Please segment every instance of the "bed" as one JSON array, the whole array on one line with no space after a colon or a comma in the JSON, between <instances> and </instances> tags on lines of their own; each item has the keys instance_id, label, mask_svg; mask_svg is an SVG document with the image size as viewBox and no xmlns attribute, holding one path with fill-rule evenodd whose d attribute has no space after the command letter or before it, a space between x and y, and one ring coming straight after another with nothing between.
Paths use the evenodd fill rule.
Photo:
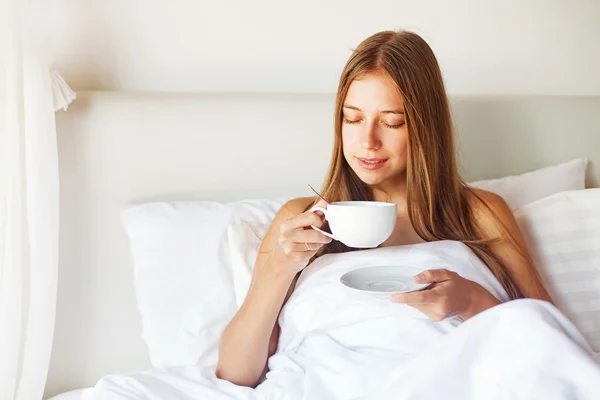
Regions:
<instances>
[{"instance_id":1,"label":"bed","mask_svg":"<svg viewBox=\"0 0 600 400\"><path fill-rule=\"evenodd\" d=\"M50 396L73 389L92 386L103 376L149 369L161 358L149 351L148 338L143 336L142 318L132 265L130 234L124 228L122 212L125 206L176 201L205 201L234 202L247 199L273 199L273 203L250 206L245 212L254 213L256 208L276 210L279 199L310 195L307 182L318 188L328 165L332 142L331 138L333 94L182 94L103 92L80 92L76 101L67 112L57 115L61 189L61 237L58 305L54 345L46 394ZM461 166L469 181L486 180L520 174L580 158L588 159L585 182L588 188L597 187L600 177L600 97L549 97L519 96L515 97L452 97L451 101L459 139ZM72 392L59 400L75 399L79 392Z\"/></svg>"},{"instance_id":2,"label":"bed","mask_svg":"<svg viewBox=\"0 0 600 400\"><path fill-rule=\"evenodd\" d=\"M91 389L77 389L67 392L65 392L61 394L54 396L50 399L54 400L83 400L86 393L87 392L88 394Z\"/></svg>"}]
</instances>

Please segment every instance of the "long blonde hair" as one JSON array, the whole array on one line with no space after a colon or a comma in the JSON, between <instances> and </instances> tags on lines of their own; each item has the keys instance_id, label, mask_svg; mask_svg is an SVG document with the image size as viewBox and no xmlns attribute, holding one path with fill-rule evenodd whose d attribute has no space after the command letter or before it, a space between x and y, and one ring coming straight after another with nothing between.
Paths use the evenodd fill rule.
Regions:
<instances>
[{"instance_id":1,"label":"long blonde hair","mask_svg":"<svg viewBox=\"0 0 600 400\"><path fill-rule=\"evenodd\" d=\"M434 53L426 42L417 34L405 31L398 32L384 31L373 35L365 40L354 50L343 71L339 83L335 107L334 146L330 167L321 194L330 201L359 200L374 200L372 188L361 181L345 160L342 147L342 108L350 85L354 80L371 73L386 73L396 82L403 101L408 134L406 175L407 185L407 203L409 219L417 234L425 241L452 240L464 242L487 266L512 299L523 297L522 292L511 278L500 260L494 255L489 246L495 238L485 238L475 221L471 199L482 201L464 182L459 175L455 153L454 132L450 109L440 69ZM326 253L334 253L354 250L334 241L320 250L316 257Z\"/></svg>"}]
</instances>

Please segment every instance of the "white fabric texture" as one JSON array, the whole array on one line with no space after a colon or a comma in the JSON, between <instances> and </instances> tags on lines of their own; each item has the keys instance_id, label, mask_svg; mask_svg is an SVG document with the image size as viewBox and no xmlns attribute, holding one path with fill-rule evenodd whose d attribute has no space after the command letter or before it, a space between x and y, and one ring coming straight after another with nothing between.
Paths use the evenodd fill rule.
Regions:
<instances>
[{"instance_id":1,"label":"white fabric texture","mask_svg":"<svg viewBox=\"0 0 600 400\"><path fill-rule=\"evenodd\" d=\"M342 274L355 268L373 265L409 265L416 268L447 268L482 285L498 298L506 299L505 293L489 271L467 247L457 242L437 242L328 255L319 258L304 271L294 292L280 314L281 335L277 352L270 358L267 379L255 389L240 387L215 378L213 363L201 363L197 366L155 370L105 377L83 399L89 400L230 399L364 399L371 398L426 399L494 399L499 398L540 399L570 398L593 399L600 379L600 366L593 360L589 346L573 325L549 303L532 300L508 302L482 313L463 324L453 318L435 323L414 308L379 299L371 300L353 295L339 283Z\"/></svg>"},{"instance_id":2,"label":"white fabric texture","mask_svg":"<svg viewBox=\"0 0 600 400\"><path fill-rule=\"evenodd\" d=\"M20 9L17 2L8 1L0 3L0 53L2 57L0 65L0 400L33 400L42 398L47 377L54 331L58 262L59 204L58 162L51 74L48 65L40 58L18 24Z\"/></svg>"},{"instance_id":3,"label":"white fabric texture","mask_svg":"<svg viewBox=\"0 0 600 400\"><path fill-rule=\"evenodd\" d=\"M515 210L527 204L560 192L585 189L585 179L588 160L584 158L580 158L567 162L528 172L518 175L486 180L477 181L470 184L472 186L495 193L503 197L511 209Z\"/></svg>"},{"instance_id":4,"label":"white fabric texture","mask_svg":"<svg viewBox=\"0 0 600 400\"><path fill-rule=\"evenodd\" d=\"M284 200L249 200L229 203L207 202L157 202L127 206L122 213L122 222L130 240L130 250L133 262L135 289L142 322L142 337L148 347L152 366L159 367L196 364L200 359L216 359L218 341L223 329L236 311L227 238L227 227L230 222L239 219L247 219L266 222L280 208Z\"/></svg>"},{"instance_id":5,"label":"white fabric texture","mask_svg":"<svg viewBox=\"0 0 600 400\"><path fill-rule=\"evenodd\" d=\"M154 203L127 208L121 215L129 237L134 269L134 279L138 304L142 320L142 337L148 347L152 365L158 366L195 364L201 357L216 357L214 344L218 339L224 326L231 317L232 309L230 281L230 271L219 266L228 264L228 256L221 236L230 217L230 211L226 206L216 203L205 203L200 206L183 203Z\"/></svg>"},{"instance_id":6,"label":"white fabric texture","mask_svg":"<svg viewBox=\"0 0 600 400\"><path fill-rule=\"evenodd\" d=\"M54 396L47 400L84 400L84 394L91 391L91 389L78 389L80 390L75 390L67 392Z\"/></svg>"},{"instance_id":7,"label":"white fabric texture","mask_svg":"<svg viewBox=\"0 0 600 400\"><path fill-rule=\"evenodd\" d=\"M231 222L228 227L227 234L230 251L230 255L233 277L233 284L235 295L236 308L239 309L243 303L250 285L253 272L259 249L271 223L262 223L246 221L242 221Z\"/></svg>"},{"instance_id":8,"label":"white fabric texture","mask_svg":"<svg viewBox=\"0 0 600 400\"><path fill-rule=\"evenodd\" d=\"M527 241L535 263L539 268L555 303L575 324L591 344L595 351L600 352L600 189L587 189L583 191L575 191L560 193L530 204L516 211L515 215Z\"/></svg>"},{"instance_id":9,"label":"white fabric texture","mask_svg":"<svg viewBox=\"0 0 600 400\"><path fill-rule=\"evenodd\" d=\"M62 77L57 71L51 70L51 76L53 99L54 110L57 111L62 110L66 111L70 103L76 99L76 94L69 86Z\"/></svg>"}]
</instances>

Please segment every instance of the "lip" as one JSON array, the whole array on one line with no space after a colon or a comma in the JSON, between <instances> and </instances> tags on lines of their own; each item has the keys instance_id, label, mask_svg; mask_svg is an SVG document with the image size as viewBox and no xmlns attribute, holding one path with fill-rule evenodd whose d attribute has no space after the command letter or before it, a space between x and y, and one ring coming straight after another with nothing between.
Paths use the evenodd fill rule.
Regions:
<instances>
[{"instance_id":1,"label":"lip","mask_svg":"<svg viewBox=\"0 0 600 400\"><path fill-rule=\"evenodd\" d=\"M356 157L357 160L361 167L367 170L376 170L381 168L386 165L388 159L384 158L362 158Z\"/></svg>"}]
</instances>

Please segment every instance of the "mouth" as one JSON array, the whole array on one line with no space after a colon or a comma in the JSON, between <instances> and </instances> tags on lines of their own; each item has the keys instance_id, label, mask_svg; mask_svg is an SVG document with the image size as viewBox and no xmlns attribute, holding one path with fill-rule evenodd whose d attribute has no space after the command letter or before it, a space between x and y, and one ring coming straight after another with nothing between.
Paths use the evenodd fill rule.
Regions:
<instances>
[{"instance_id":1,"label":"mouth","mask_svg":"<svg viewBox=\"0 0 600 400\"><path fill-rule=\"evenodd\" d=\"M384 158L362 158L356 157L359 163L359 165L365 169L370 170L374 170L378 169L382 167L387 163L388 159Z\"/></svg>"}]
</instances>

